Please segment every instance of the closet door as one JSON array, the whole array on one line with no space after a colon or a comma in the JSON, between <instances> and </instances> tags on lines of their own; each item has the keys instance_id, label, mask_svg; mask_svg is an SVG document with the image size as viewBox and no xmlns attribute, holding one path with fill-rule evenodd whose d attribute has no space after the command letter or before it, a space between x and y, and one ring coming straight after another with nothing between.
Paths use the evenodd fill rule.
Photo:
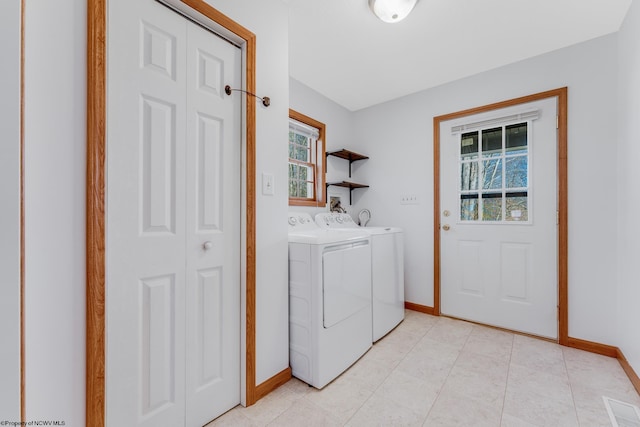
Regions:
<instances>
[{"instance_id":1,"label":"closet door","mask_svg":"<svg viewBox=\"0 0 640 427\"><path fill-rule=\"evenodd\" d=\"M152 426L201 426L239 402L240 214L240 98L224 95L224 84L239 85L240 51L153 0L130 2L115 0L109 2L108 121L107 150L107 308L106 406L107 425Z\"/></svg>"},{"instance_id":2,"label":"closet door","mask_svg":"<svg viewBox=\"0 0 640 427\"><path fill-rule=\"evenodd\" d=\"M240 88L241 50L197 25L188 23L187 81L187 204L189 211L186 218L187 238L187 332L187 426L201 426L212 419L211 413L218 415L238 404L240 397L240 263L241 125L240 94L226 95L224 91L225 84Z\"/></svg>"}]
</instances>

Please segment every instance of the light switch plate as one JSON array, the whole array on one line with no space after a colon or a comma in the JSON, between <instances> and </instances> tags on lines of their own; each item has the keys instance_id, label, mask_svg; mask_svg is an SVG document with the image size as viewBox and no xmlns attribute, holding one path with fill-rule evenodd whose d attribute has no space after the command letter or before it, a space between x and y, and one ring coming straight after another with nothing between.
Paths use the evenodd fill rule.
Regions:
<instances>
[{"instance_id":1,"label":"light switch plate","mask_svg":"<svg viewBox=\"0 0 640 427\"><path fill-rule=\"evenodd\" d=\"M415 194L405 194L400 196L400 204L403 205L410 205L415 204L415 205L419 204L418 196Z\"/></svg>"},{"instance_id":2,"label":"light switch plate","mask_svg":"<svg viewBox=\"0 0 640 427\"><path fill-rule=\"evenodd\" d=\"M274 178L273 174L269 173L263 173L262 176L262 194L265 195L274 195Z\"/></svg>"}]
</instances>

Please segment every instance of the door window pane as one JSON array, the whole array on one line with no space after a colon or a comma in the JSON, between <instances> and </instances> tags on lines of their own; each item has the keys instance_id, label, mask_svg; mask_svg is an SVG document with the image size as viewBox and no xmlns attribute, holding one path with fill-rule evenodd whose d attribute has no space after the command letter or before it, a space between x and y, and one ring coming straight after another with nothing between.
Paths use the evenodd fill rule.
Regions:
<instances>
[{"instance_id":1,"label":"door window pane","mask_svg":"<svg viewBox=\"0 0 640 427\"><path fill-rule=\"evenodd\" d=\"M473 159L478 157L478 142L479 138L478 136L478 132L472 132L470 133L462 134L460 147L461 159L464 160Z\"/></svg>"},{"instance_id":2,"label":"door window pane","mask_svg":"<svg viewBox=\"0 0 640 427\"><path fill-rule=\"evenodd\" d=\"M528 196L526 192L521 193L506 193L506 221L528 221Z\"/></svg>"},{"instance_id":3,"label":"door window pane","mask_svg":"<svg viewBox=\"0 0 640 427\"><path fill-rule=\"evenodd\" d=\"M478 188L478 162L468 162L462 163L461 168L461 182L460 187L462 191L477 190Z\"/></svg>"},{"instance_id":4,"label":"door window pane","mask_svg":"<svg viewBox=\"0 0 640 427\"><path fill-rule=\"evenodd\" d=\"M478 199L477 195L468 195L462 197L460 203L460 216L462 221L474 221L478 220Z\"/></svg>"},{"instance_id":5,"label":"door window pane","mask_svg":"<svg viewBox=\"0 0 640 427\"><path fill-rule=\"evenodd\" d=\"M506 188L526 188L528 185L528 156L524 155L525 156L506 157L505 166L506 184Z\"/></svg>"},{"instance_id":6,"label":"door window pane","mask_svg":"<svg viewBox=\"0 0 640 427\"><path fill-rule=\"evenodd\" d=\"M489 193L482 195L482 202L483 206L482 213L482 221L502 221L502 193Z\"/></svg>"},{"instance_id":7,"label":"door window pane","mask_svg":"<svg viewBox=\"0 0 640 427\"><path fill-rule=\"evenodd\" d=\"M506 151L509 152L518 151L522 151L526 152L526 148L528 144L527 129L527 123L519 123L521 124L510 125L505 127L506 133Z\"/></svg>"},{"instance_id":8,"label":"door window pane","mask_svg":"<svg viewBox=\"0 0 640 427\"><path fill-rule=\"evenodd\" d=\"M492 157L497 154L498 156L502 154L502 128L493 128L493 129L482 130L482 151L484 157Z\"/></svg>"},{"instance_id":9,"label":"door window pane","mask_svg":"<svg viewBox=\"0 0 640 427\"><path fill-rule=\"evenodd\" d=\"M502 158L497 158L499 159L483 160L483 170L482 189L502 189Z\"/></svg>"}]
</instances>

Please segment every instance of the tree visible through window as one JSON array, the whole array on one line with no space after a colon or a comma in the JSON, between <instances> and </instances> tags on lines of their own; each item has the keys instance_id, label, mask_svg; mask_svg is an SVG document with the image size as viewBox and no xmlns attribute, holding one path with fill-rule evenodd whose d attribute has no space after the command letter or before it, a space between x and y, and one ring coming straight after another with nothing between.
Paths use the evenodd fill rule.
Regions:
<instances>
[{"instance_id":1,"label":"tree visible through window","mask_svg":"<svg viewBox=\"0 0 640 427\"><path fill-rule=\"evenodd\" d=\"M290 109L289 114L289 152L288 173L289 205L307 206L324 204L325 185L324 172L325 146L324 138L325 132L325 125L309 117Z\"/></svg>"},{"instance_id":2,"label":"tree visible through window","mask_svg":"<svg viewBox=\"0 0 640 427\"><path fill-rule=\"evenodd\" d=\"M529 173L528 122L463 133L460 138L460 221L529 221Z\"/></svg>"}]
</instances>

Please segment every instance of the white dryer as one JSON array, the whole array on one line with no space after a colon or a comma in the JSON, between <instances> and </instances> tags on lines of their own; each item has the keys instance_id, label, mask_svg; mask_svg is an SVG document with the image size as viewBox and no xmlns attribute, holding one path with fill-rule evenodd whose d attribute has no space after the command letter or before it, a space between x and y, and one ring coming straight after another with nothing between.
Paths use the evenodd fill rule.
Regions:
<instances>
[{"instance_id":1,"label":"white dryer","mask_svg":"<svg viewBox=\"0 0 640 427\"><path fill-rule=\"evenodd\" d=\"M334 230L367 232L371 236L372 256L372 341L376 342L399 324L404 318L404 272L403 229L395 227L362 227L356 224L348 213L322 213L315 216L315 221L321 228Z\"/></svg>"},{"instance_id":2,"label":"white dryer","mask_svg":"<svg viewBox=\"0 0 640 427\"><path fill-rule=\"evenodd\" d=\"M290 213L288 218L289 228L289 332L290 363L293 376L319 389L327 385L361 357L371 346L372 323L371 286L371 248L369 235L361 231L345 233L321 229L307 213Z\"/></svg>"}]
</instances>

